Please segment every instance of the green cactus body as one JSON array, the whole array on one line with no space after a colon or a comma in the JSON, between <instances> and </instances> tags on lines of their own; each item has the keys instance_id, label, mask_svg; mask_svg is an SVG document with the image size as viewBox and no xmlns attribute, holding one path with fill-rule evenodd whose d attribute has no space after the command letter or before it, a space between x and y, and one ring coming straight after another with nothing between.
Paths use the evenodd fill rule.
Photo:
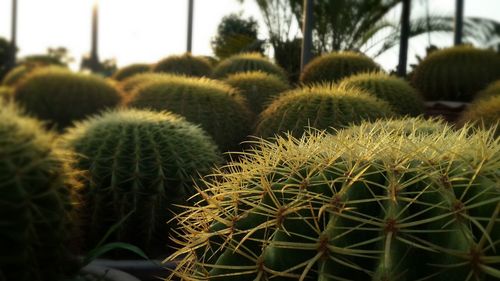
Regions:
<instances>
[{"instance_id":1,"label":"green cactus body","mask_svg":"<svg viewBox=\"0 0 500 281\"><path fill-rule=\"evenodd\" d=\"M242 95L247 99L250 109L257 114L261 112L271 101L273 99L290 88L288 84L276 76L259 71L237 73L230 76L224 80L224 82L239 90L241 95Z\"/></svg>"},{"instance_id":2,"label":"green cactus body","mask_svg":"<svg viewBox=\"0 0 500 281\"><path fill-rule=\"evenodd\" d=\"M393 113L388 104L359 89L341 89L331 85L325 84L292 90L284 93L276 99L259 115L255 132L256 136L269 137L285 132L289 132L296 137L301 136L308 126L321 130L328 129L332 130L346 127L352 124L357 124L364 120L373 120L386 117L391 117Z\"/></svg>"},{"instance_id":3,"label":"green cactus body","mask_svg":"<svg viewBox=\"0 0 500 281\"><path fill-rule=\"evenodd\" d=\"M155 72L167 73L190 76L199 77L209 77L211 73L212 69L211 63L205 57L197 56L193 56L187 52L186 54L179 56L176 55L170 56L160 61L154 65L153 70Z\"/></svg>"},{"instance_id":4,"label":"green cactus body","mask_svg":"<svg viewBox=\"0 0 500 281\"><path fill-rule=\"evenodd\" d=\"M125 79L126 80L120 81L119 86L126 96L130 96L135 90L137 88L142 84L154 81L158 81L164 79L165 77L169 77L173 75L169 74L163 73L141 73Z\"/></svg>"},{"instance_id":5,"label":"green cactus body","mask_svg":"<svg viewBox=\"0 0 500 281\"><path fill-rule=\"evenodd\" d=\"M5 76L2 81L2 85L12 87L16 86L19 82L23 80L27 75L35 69L35 66L24 64L23 64L14 68L8 72Z\"/></svg>"},{"instance_id":6,"label":"green cactus body","mask_svg":"<svg viewBox=\"0 0 500 281\"><path fill-rule=\"evenodd\" d=\"M0 86L0 100L6 101L10 101L12 99L14 90L12 89L14 88L4 86Z\"/></svg>"},{"instance_id":7,"label":"green cactus body","mask_svg":"<svg viewBox=\"0 0 500 281\"><path fill-rule=\"evenodd\" d=\"M459 46L436 51L427 56L417 67L412 77L412 83L427 100L445 100L469 102L474 99L475 94L484 88L490 83L496 80L500 79L500 56L493 51L489 50L482 50L467 46Z\"/></svg>"},{"instance_id":8,"label":"green cactus body","mask_svg":"<svg viewBox=\"0 0 500 281\"><path fill-rule=\"evenodd\" d=\"M74 221L73 212L72 189L79 187L73 177L74 173L65 163L66 157L63 152L53 147L54 136L44 131L38 121L22 116L13 106L0 101L0 250L0 274L8 281L48 281L59 280L77 268L71 258L68 243L73 229L72 225Z\"/></svg>"},{"instance_id":9,"label":"green cactus body","mask_svg":"<svg viewBox=\"0 0 500 281\"><path fill-rule=\"evenodd\" d=\"M69 129L64 138L64 145L76 151L75 167L88 172L88 176L83 179L84 186L82 190L84 230L87 248L92 248L104 235L110 226L121 220L132 211L131 215L119 228L113 237L117 240L132 243L153 254L160 250L153 248L163 244L168 235L169 230L166 222L174 209L173 204L179 204L195 193L193 184L198 174L206 174L220 159L215 145L203 130L187 122L182 118L167 112L160 113L136 110L121 110L107 112L76 124L74 128Z\"/></svg>"},{"instance_id":10,"label":"green cactus body","mask_svg":"<svg viewBox=\"0 0 500 281\"><path fill-rule=\"evenodd\" d=\"M73 121L85 118L86 116L97 113L101 110L112 107L117 106L121 100L121 96L118 90L103 79L97 76L73 73L67 70L53 67L45 67L37 69L33 72L21 83L16 88L14 94L14 100L26 109L31 114L40 119L48 121L50 125L54 125L61 130L71 125Z\"/></svg>"},{"instance_id":11,"label":"green cactus body","mask_svg":"<svg viewBox=\"0 0 500 281\"><path fill-rule=\"evenodd\" d=\"M491 128L495 129L495 136L500 136L500 95L491 95L493 96L480 98L470 104L468 108L462 113L457 123L459 126L463 126L466 122L473 123L479 127L487 130Z\"/></svg>"},{"instance_id":12,"label":"green cactus body","mask_svg":"<svg viewBox=\"0 0 500 281\"><path fill-rule=\"evenodd\" d=\"M168 77L142 84L141 87L137 88L128 104L129 107L143 108L147 108L155 110L167 110L185 117L188 121L199 125L212 136L222 151L229 151L234 149L238 149L240 142L244 140L248 133L252 116L244 98L239 95L235 89L221 82L204 78L192 78L180 76L168 76Z\"/></svg>"},{"instance_id":13,"label":"green cactus body","mask_svg":"<svg viewBox=\"0 0 500 281\"><path fill-rule=\"evenodd\" d=\"M337 82L346 77L359 73L379 71L381 67L371 59L363 54L352 52L340 52L338 53L331 53L323 55L314 59L306 65L300 77L300 81L305 84L308 84L324 82Z\"/></svg>"},{"instance_id":14,"label":"green cactus body","mask_svg":"<svg viewBox=\"0 0 500 281\"><path fill-rule=\"evenodd\" d=\"M403 79L385 74L386 73L364 73L351 76L340 81L339 87L347 89L354 87L359 88L389 103L393 111L401 115L417 116L424 113L424 104L423 99L418 92Z\"/></svg>"},{"instance_id":15,"label":"green cactus body","mask_svg":"<svg viewBox=\"0 0 500 281\"><path fill-rule=\"evenodd\" d=\"M122 81L130 77L137 75L137 74L151 72L151 66L148 64L139 63L141 64L135 64L129 65L119 69L113 74L112 78L117 81Z\"/></svg>"},{"instance_id":16,"label":"green cactus body","mask_svg":"<svg viewBox=\"0 0 500 281\"><path fill-rule=\"evenodd\" d=\"M500 247L500 143L488 132L467 127L455 131L443 122L418 118L407 118L402 120L382 120L341 130L334 136L319 131L297 140L291 136L279 137L273 142L262 140L256 143L255 149L210 178L205 179L207 187L199 204L177 217L185 224L180 231L184 233L179 252L167 259L174 260L181 253L186 255L170 277L186 280L373 280L377 281L400 280L495 280L500 278L498 251ZM209 234L216 236L218 248L209 255L191 249L208 247L215 239L199 239ZM216 232L211 232L210 221L217 223ZM200 218L208 219L200 225ZM246 227L238 227L240 220Z\"/></svg>"},{"instance_id":17,"label":"green cactus body","mask_svg":"<svg viewBox=\"0 0 500 281\"><path fill-rule=\"evenodd\" d=\"M287 75L283 69L277 65L273 63L259 53L244 53L240 54L234 55L222 61L215 67L213 71L212 76L217 79L223 79L227 77L232 74L243 72L259 71L273 75L277 76L283 81L288 81Z\"/></svg>"}]
</instances>

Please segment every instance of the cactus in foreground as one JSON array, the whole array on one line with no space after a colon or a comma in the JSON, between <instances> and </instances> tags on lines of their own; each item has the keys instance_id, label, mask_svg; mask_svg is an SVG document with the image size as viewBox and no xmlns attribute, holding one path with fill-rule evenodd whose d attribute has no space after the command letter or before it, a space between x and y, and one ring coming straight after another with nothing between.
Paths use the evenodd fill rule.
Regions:
<instances>
[{"instance_id":1,"label":"cactus in foreground","mask_svg":"<svg viewBox=\"0 0 500 281\"><path fill-rule=\"evenodd\" d=\"M317 57L307 64L301 74L300 79L301 83L308 84L322 82L337 82L346 77L359 73L379 71L381 67L370 58L362 54L353 52L336 52L327 54Z\"/></svg>"},{"instance_id":2,"label":"cactus in foreground","mask_svg":"<svg viewBox=\"0 0 500 281\"><path fill-rule=\"evenodd\" d=\"M106 108L117 106L121 100L121 96L117 89L105 80L97 76L74 73L64 69L52 67L45 67L34 71L21 83L16 88L14 94L14 100L24 107L29 113L40 119L48 121L50 125L54 125L60 130L72 124L73 121L82 119L89 115L94 114Z\"/></svg>"},{"instance_id":3,"label":"cactus in foreground","mask_svg":"<svg viewBox=\"0 0 500 281\"><path fill-rule=\"evenodd\" d=\"M500 276L500 189L500 143L491 138L491 132L477 131L466 128L456 131L442 124L430 124L422 119L406 119L405 122L379 121L338 132L335 136L318 133L299 139L291 137L279 138L274 143L259 141L256 149L217 173L212 180L205 179L207 187L201 194L199 204L188 209L178 217L181 227L180 249L166 260L181 259L170 277L185 280L377 280L498 280ZM421 132L418 128L422 125L427 128ZM441 127L438 131L426 129Z\"/></svg>"},{"instance_id":4,"label":"cactus in foreground","mask_svg":"<svg viewBox=\"0 0 500 281\"><path fill-rule=\"evenodd\" d=\"M290 88L288 84L276 76L259 71L254 71L250 72L244 72L231 75L223 81L236 89L247 99L250 109L257 114L261 112L273 98Z\"/></svg>"},{"instance_id":5,"label":"cactus in foreground","mask_svg":"<svg viewBox=\"0 0 500 281\"><path fill-rule=\"evenodd\" d=\"M223 60L214 68L213 73L213 77L219 79L223 79L227 77L232 74L243 72L256 71L261 71L270 74L275 75L284 81L288 81L287 75L283 69L279 66L273 63L268 59L263 56L259 53L242 53L234 55Z\"/></svg>"},{"instance_id":6,"label":"cactus in foreground","mask_svg":"<svg viewBox=\"0 0 500 281\"><path fill-rule=\"evenodd\" d=\"M474 123L474 125L484 129L496 128L495 136L500 137L500 95L493 95L489 97L483 97L478 99L469 105L469 106L461 115L457 123L459 126L463 125L468 122L470 123Z\"/></svg>"},{"instance_id":7,"label":"cactus in foreground","mask_svg":"<svg viewBox=\"0 0 500 281\"><path fill-rule=\"evenodd\" d=\"M402 79L394 76L390 76L384 73L378 72L380 73L364 73L348 77L340 81L339 87L348 89L354 87L359 88L390 104L393 111L401 115L417 116L424 113L424 104L423 99L417 91L409 83Z\"/></svg>"},{"instance_id":8,"label":"cactus in foreground","mask_svg":"<svg viewBox=\"0 0 500 281\"><path fill-rule=\"evenodd\" d=\"M124 241L134 244L151 253L155 249L150 247L163 245L169 231L166 223L174 209L172 205L183 202L196 191L192 186L198 174L206 174L220 159L215 145L212 140L204 131L175 114L135 110L120 110L107 112L78 123L63 136L63 145L76 152L74 164L76 168L87 172L87 176L83 178L82 201L82 219L87 248L96 245L110 227L134 210L130 216L113 235L114 241Z\"/></svg>"},{"instance_id":9,"label":"cactus in foreground","mask_svg":"<svg viewBox=\"0 0 500 281\"><path fill-rule=\"evenodd\" d=\"M206 77L210 76L212 70L212 66L210 62L205 57L199 56L193 56L188 53L180 56L174 55L168 57L156 63L153 67L154 72L168 73L182 75L198 77Z\"/></svg>"},{"instance_id":10,"label":"cactus in foreground","mask_svg":"<svg viewBox=\"0 0 500 281\"><path fill-rule=\"evenodd\" d=\"M0 274L8 281L49 281L58 280L67 275L71 275L76 268L72 261L68 247L69 238L73 228L71 224L74 220L72 209L72 189L78 186L73 177L74 173L65 163L66 155L53 147L54 136L42 129L42 125L36 120L21 116L18 110L11 105L0 100Z\"/></svg>"},{"instance_id":11,"label":"cactus in foreground","mask_svg":"<svg viewBox=\"0 0 500 281\"><path fill-rule=\"evenodd\" d=\"M427 100L444 100L468 102L474 99L475 94L484 88L490 83L496 80L500 79L500 56L491 50L484 50L478 49L468 46L458 46L450 48L436 51L427 56L416 68L412 77L412 83Z\"/></svg>"},{"instance_id":12,"label":"cactus in foreground","mask_svg":"<svg viewBox=\"0 0 500 281\"><path fill-rule=\"evenodd\" d=\"M350 89L341 89L329 84L324 84L315 86L305 87L285 92L272 102L268 106L259 116L255 132L256 135L262 137L271 137L277 134L288 132L297 137L303 134L307 127L312 127L318 129L338 129L367 120L373 121L380 118L390 117L394 115L388 104L359 89L354 88Z\"/></svg>"},{"instance_id":13,"label":"cactus in foreground","mask_svg":"<svg viewBox=\"0 0 500 281\"><path fill-rule=\"evenodd\" d=\"M239 148L239 143L250 133L249 129L252 116L244 98L239 95L235 89L219 81L203 78L191 78L187 77L170 75L144 84L137 88L134 94L129 101L128 106L139 108L147 108L155 110L166 110L184 116L188 121L199 125L212 136L219 147L224 152Z\"/></svg>"},{"instance_id":14,"label":"cactus in foreground","mask_svg":"<svg viewBox=\"0 0 500 281\"><path fill-rule=\"evenodd\" d=\"M139 63L141 64L134 64L126 66L117 70L112 76L113 79L118 81L122 81L128 78L138 74L147 72L151 72L151 66L148 64Z\"/></svg>"}]
</instances>

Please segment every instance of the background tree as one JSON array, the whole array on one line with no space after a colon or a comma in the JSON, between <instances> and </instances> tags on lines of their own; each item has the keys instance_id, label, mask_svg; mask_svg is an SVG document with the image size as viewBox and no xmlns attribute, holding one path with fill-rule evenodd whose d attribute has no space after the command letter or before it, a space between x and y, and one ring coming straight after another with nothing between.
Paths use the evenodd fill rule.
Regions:
<instances>
[{"instance_id":1,"label":"background tree","mask_svg":"<svg viewBox=\"0 0 500 281\"><path fill-rule=\"evenodd\" d=\"M69 63L73 62L75 60L70 55L66 47L55 47L53 48L49 47L46 54L38 54L26 56L24 58L20 59L19 64L31 64L44 66L47 65L56 65L66 67L68 67Z\"/></svg>"},{"instance_id":2,"label":"background tree","mask_svg":"<svg viewBox=\"0 0 500 281\"><path fill-rule=\"evenodd\" d=\"M263 53L264 49L263 48L264 41L258 39L258 31L259 27L257 21L251 17L247 19L243 19L239 14L231 14L230 15L223 17L217 29L217 34L211 43L214 53L219 59L223 59L235 54L243 52L258 52Z\"/></svg>"}]
</instances>

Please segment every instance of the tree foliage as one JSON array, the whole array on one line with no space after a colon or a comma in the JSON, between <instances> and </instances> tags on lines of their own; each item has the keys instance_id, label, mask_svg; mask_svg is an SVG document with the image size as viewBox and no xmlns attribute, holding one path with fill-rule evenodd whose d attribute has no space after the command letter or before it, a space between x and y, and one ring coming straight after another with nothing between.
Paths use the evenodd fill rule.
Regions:
<instances>
[{"instance_id":1,"label":"tree foliage","mask_svg":"<svg viewBox=\"0 0 500 281\"><path fill-rule=\"evenodd\" d=\"M243 19L239 14L231 14L222 18L217 30L217 34L211 43L214 53L219 59L223 59L235 54L242 52L263 52L263 41L258 39L258 31L259 27L257 21L253 18Z\"/></svg>"}]
</instances>

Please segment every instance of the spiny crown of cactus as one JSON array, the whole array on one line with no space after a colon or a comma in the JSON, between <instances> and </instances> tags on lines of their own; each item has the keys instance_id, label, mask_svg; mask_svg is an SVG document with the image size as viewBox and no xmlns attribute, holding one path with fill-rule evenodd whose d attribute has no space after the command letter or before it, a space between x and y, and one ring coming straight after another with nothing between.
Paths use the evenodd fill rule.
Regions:
<instances>
[{"instance_id":1,"label":"spiny crown of cactus","mask_svg":"<svg viewBox=\"0 0 500 281\"><path fill-rule=\"evenodd\" d=\"M281 93L289 89L290 87L287 82L284 81L277 76L260 71L252 71L250 72L245 72L233 74L229 76L223 81L233 87L239 90L240 94L244 96L247 100L250 108L256 114L260 113L270 101Z\"/></svg>"},{"instance_id":2,"label":"spiny crown of cactus","mask_svg":"<svg viewBox=\"0 0 500 281\"><path fill-rule=\"evenodd\" d=\"M161 80L167 76L171 76L173 74L161 73L140 73L126 79L122 81L120 81L119 86L123 93L127 96L131 95L137 87L144 83Z\"/></svg>"},{"instance_id":3,"label":"spiny crown of cactus","mask_svg":"<svg viewBox=\"0 0 500 281\"><path fill-rule=\"evenodd\" d=\"M500 80L496 80L498 81L493 82L486 87L486 88L475 95L474 100L474 101L479 99L492 97L493 96L500 96Z\"/></svg>"},{"instance_id":4,"label":"spiny crown of cactus","mask_svg":"<svg viewBox=\"0 0 500 281\"><path fill-rule=\"evenodd\" d=\"M38 118L48 121L50 125L54 125L60 130L72 124L73 121L82 119L89 115L94 114L106 108L110 108L118 105L121 100L121 96L118 90L105 80L99 76L74 73L64 69L53 67L45 67L37 69L33 72L21 83L16 88L14 94L14 100L26 109L31 114Z\"/></svg>"},{"instance_id":5,"label":"spiny crown of cactus","mask_svg":"<svg viewBox=\"0 0 500 281\"><path fill-rule=\"evenodd\" d=\"M113 79L118 81L122 81L128 78L141 73L150 72L152 67L148 64L140 63L136 63L138 64L133 64L123 67L119 69L114 73L112 77Z\"/></svg>"},{"instance_id":6,"label":"spiny crown of cactus","mask_svg":"<svg viewBox=\"0 0 500 281\"><path fill-rule=\"evenodd\" d=\"M211 75L212 69L211 63L205 58L201 56L194 56L189 53L180 56L176 55L172 55L160 61L154 65L153 70L155 72L161 72L168 73L191 76L200 77L207 77Z\"/></svg>"},{"instance_id":7,"label":"spiny crown of cactus","mask_svg":"<svg viewBox=\"0 0 500 281\"><path fill-rule=\"evenodd\" d=\"M213 141L203 130L180 117L167 112L155 112L136 110L117 110L106 112L76 124L74 128L70 128L63 138L63 145L76 152L74 164L76 168L87 172L87 176L82 179L84 186L81 193L82 203L82 219L86 246L91 249L106 233L110 227L133 211L129 218L121 224L113 235L116 241L124 241L132 243L153 254L156 246L163 245L168 235L168 227L165 222L169 219L174 208L173 204L185 203L185 200L195 192L192 186L199 174L206 175L221 158Z\"/></svg>"},{"instance_id":8,"label":"spiny crown of cactus","mask_svg":"<svg viewBox=\"0 0 500 281\"><path fill-rule=\"evenodd\" d=\"M67 244L73 229L72 224L74 220L72 209L72 189L79 187L74 178L74 172L67 166L65 153L53 147L54 136L42 129L42 124L33 119L22 116L17 108L0 100L0 250L0 272L7 281L46 281L59 280L67 274L72 274L77 265L71 262L70 251Z\"/></svg>"},{"instance_id":9,"label":"spiny crown of cactus","mask_svg":"<svg viewBox=\"0 0 500 281\"><path fill-rule=\"evenodd\" d=\"M147 108L155 110L167 110L183 116L189 121L199 125L212 136L222 151L228 151L239 148L239 143L248 135L252 116L244 98L233 88L219 81L203 78L194 78L171 75L158 80L142 84L138 87L128 103L128 107Z\"/></svg>"},{"instance_id":10,"label":"spiny crown of cactus","mask_svg":"<svg viewBox=\"0 0 500 281\"><path fill-rule=\"evenodd\" d=\"M32 64L21 64L10 70L5 76L2 81L2 85L12 87L14 87L24 79L34 70L41 67L47 67L45 66L40 66ZM56 66L52 66L50 67L54 67Z\"/></svg>"},{"instance_id":11,"label":"spiny crown of cactus","mask_svg":"<svg viewBox=\"0 0 500 281\"><path fill-rule=\"evenodd\" d=\"M495 135L500 138L500 95L493 95L489 97L485 97L478 99L470 104L468 108L462 113L457 123L459 126L464 124L468 122L470 123L474 123L474 125L484 129L495 128Z\"/></svg>"},{"instance_id":12,"label":"spiny crown of cactus","mask_svg":"<svg viewBox=\"0 0 500 281\"><path fill-rule=\"evenodd\" d=\"M14 91L12 87L2 86L0 86L0 100L8 101L12 99L13 93Z\"/></svg>"},{"instance_id":13,"label":"spiny crown of cactus","mask_svg":"<svg viewBox=\"0 0 500 281\"><path fill-rule=\"evenodd\" d=\"M474 48L470 46L458 46L440 50L433 52L422 61L416 68L412 77L412 83L427 100L442 100L461 101L468 102L474 99L474 95L493 81L500 79L500 56L491 50L483 50Z\"/></svg>"},{"instance_id":14,"label":"spiny crown of cactus","mask_svg":"<svg viewBox=\"0 0 500 281\"><path fill-rule=\"evenodd\" d=\"M381 67L370 58L360 53L347 51L345 52L336 52L323 55L315 58L306 65L300 76L300 81L305 84L324 82L337 82L344 78L358 73L379 71Z\"/></svg>"},{"instance_id":15,"label":"spiny crown of cactus","mask_svg":"<svg viewBox=\"0 0 500 281\"><path fill-rule=\"evenodd\" d=\"M284 81L288 81L287 75L283 69L266 58L259 53L240 53L232 56L222 61L214 68L212 76L218 79L223 79L232 74L241 72L256 71L260 71L274 75L275 75Z\"/></svg>"},{"instance_id":16,"label":"spiny crown of cactus","mask_svg":"<svg viewBox=\"0 0 500 281\"><path fill-rule=\"evenodd\" d=\"M423 99L417 91L409 83L402 79L394 76L390 76L382 72L374 72L370 73L364 73L351 76L340 81L339 87L348 89L352 87L356 87L361 89L390 104L393 111L401 115L418 116L424 112L424 104Z\"/></svg>"},{"instance_id":17,"label":"spiny crown of cactus","mask_svg":"<svg viewBox=\"0 0 500 281\"><path fill-rule=\"evenodd\" d=\"M494 280L499 279L500 221L498 216L500 212L500 141L492 139L491 132L472 131L468 127L456 132L447 126L438 131L417 130L423 123L426 128L439 127L420 119L406 119L407 125L394 123L387 128L387 121L379 121L339 132L336 136L317 133L298 139L291 137L278 138L275 142L259 141L256 148L241 159L215 174L213 180L206 179L207 188L200 193L200 203L177 216L181 226L180 249L167 260L182 258L170 277L185 280L470 280Z\"/></svg>"},{"instance_id":18,"label":"spiny crown of cactus","mask_svg":"<svg viewBox=\"0 0 500 281\"><path fill-rule=\"evenodd\" d=\"M369 94L357 88L347 89L341 89L331 84L320 84L312 86L307 86L284 93L276 99L259 115L255 132L256 135L262 137L269 137L287 132L297 137L303 134L307 127L319 129L339 129L354 124L358 124L364 120L373 120L393 116L394 114L388 103L377 99Z\"/></svg>"}]
</instances>

